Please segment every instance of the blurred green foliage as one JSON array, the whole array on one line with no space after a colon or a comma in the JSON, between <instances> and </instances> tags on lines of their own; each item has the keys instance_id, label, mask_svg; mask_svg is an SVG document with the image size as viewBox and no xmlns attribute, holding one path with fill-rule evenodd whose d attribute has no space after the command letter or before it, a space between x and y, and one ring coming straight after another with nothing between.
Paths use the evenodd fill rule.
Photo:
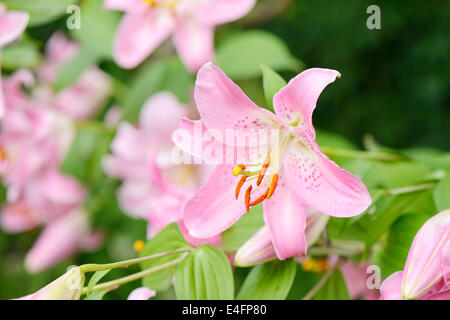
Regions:
<instances>
[{"instance_id":1,"label":"blurred green foliage","mask_svg":"<svg viewBox=\"0 0 450 320\"><path fill-rule=\"evenodd\" d=\"M282 16L266 22L261 27L281 37L294 55L308 67L326 67L341 71L342 78L328 88L320 98L314 117L318 127L346 136L356 143L361 143L361 136L371 133L380 143L393 147L426 146L450 149L450 38L450 4L445 1L374 1L348 0L344 1L322 0L295 0ZM366 8L373 4L379 5L381 12L381 30L369 30L366 26Z\"/></svg>"}]
</instances>

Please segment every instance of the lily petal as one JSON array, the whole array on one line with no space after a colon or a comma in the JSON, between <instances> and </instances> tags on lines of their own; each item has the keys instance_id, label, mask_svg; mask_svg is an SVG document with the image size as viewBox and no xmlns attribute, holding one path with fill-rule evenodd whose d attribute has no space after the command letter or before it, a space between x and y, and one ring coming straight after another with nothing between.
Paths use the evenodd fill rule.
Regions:
<instances>
[{"instance_id":1,"label":"lily petal","mask_svg":"<svg viewBox=\"0 0 450 320\"><path fill-rule=\"evenodd\" d=\"M326 214L339 217L350 217L361 213L370 205L371 201L370 195L365 186L357 177L342 169L322 153L314 140L305 135L302 140L305 144L294 141L288 147L286 158L284 162L284 171L287 184L296 192L298 196L306 205Z\"/></svg>"},{"instance_id":2,"label":"lily petal","mask_svg":"<svg viewBox=\"0 0 450 320\"><path fill-rule=\"evenodd\" d=\"M174 34L174 43L180 58L190 71L196 71L204 64L209 61L213 60L214 50L214 28L198 24L197 22L185 22L178 26Z\"/></svg>"},{"instance_id":3,"label":"lily petal","mask_svg":"<svg viewBox=\"0 0 450 320\"><path fill-rule=\"evenodd\" d=\"M194 196L186 202L183 212L184 216L184 222L191 236L197 238L207 238L215 236L228 228L240 218L246 211L244 201L239 201L235 200L235 188L236 180L232 173L233 166L229 165L218 165L213 172L204 186L198 190Z\"/></svg>"},{"instance_id":4,"label":"lily petal","mask_svg":"<svg viewBox=\"0 0 450 320\"><path fill-rule=\"evenodd\" d=\"M209 130L213 129L219 131L220 134L213 133L214 137L221 142L225 142L225 138L231 129L243 136L247 134L255 134L256 130L278 128L281 126L276 119L275 115L268 111L259 107L250 100L239 87L226 76L221 69L211 63L206 63L199 71L197 77L194 94L196 103L202 120L204 124ZM226 141L227 144L235 144L234 142Z\"/></svg>"},{"instance_id":5,"label":"lily petal","mask_svg":"<svg viewBox=\"0 0 450 320\"><path fill-rule=\"evenodd\" d=\"M104 5L105 8L113 10L127 11L138 11L143 10L149 7L144 1L140 0L105 0Z\"/></svg>"},{"instance_id":6,"label":"lily petal","mask_svg":"<svg viewBox=\"0 0 450 320\"><path fill-rule=\"evenodd\" d=\"M401 288L401 284L403 275L403 271L399 271L394 273L387 278L383 282L381 285L380 290L380 299L383 300L402 300Z\"/></svg>"},{"instance_id":7,"label":"lily petal","mask_svg":"<svg viewBox=\"0 0 450 320\"><path fill-rule=\"evenodd\" d=\"M266 199L263 204L264 210L264 219L269 228L274 247L278 257L281 260L294 256L306 253L307 245L305 233L307 213L306 208L301 200L285 183L280 177L276 191L270 199Z\"/></svg>"},{"instance_id":8,"label":"lily petal","mask_svg":"<svg viewBox=\"0 0 450 320\"><path fill-rule=\"evenodd\" d=\"M312 114L316 106L317 101L321 93L328 84L334 81L336 77L340 77L340 73L336 70L317 68L312 68L304 71L289 81L289 83L278 92L274 97L273 101L275 113L287 123L291 123L304 128L310 133L312 138L316 137L312 122Z\"/></svg>"},{"instance_id":9,"label":"lily petal","mask_svg":"<svg viewBox=\"0 0 450 320\"><path fill-rule=\"evenodd\" d=\"M38 226L41 222L39 216L27 203L23 201L19 201L19 202L8 204L3 207L0 217L0 223L4 231L8 233L18 233L32 229Z\"/></svg>"},{"instance_id":10,"label":"lily petal","mask_svg":"<svg viewBox=\"0 0 450 320\"><path fill-rule=\"evenodd\" d=\"M421 228L416 235L411 246L405 266L402 284L402 294L405 299L413 299L425 293L434 285L443 278L442 261L444 245L450 240L450 210L445 210L429 219Z\"/></svg>"},{"instance_id":11,"label":"lily petal","mask_svg":"<svg viewBox=\"0 0 450 320\"><path fill-rule=\"evenodd\" d=\"M172 132L178 127L179 119L187 115L188 109L185 105L180 103L175 96L175 95L170 92L160 92L150 97L144 105L140 114L139 123L139 127L144 131L149 142L154 148L160 147L161 148L170 146L170 140Z\"/></svg>"},{"instance_id":12,"label":"lily petal","mask_svg":"<svg viewBox=\"0 0 450 320\"><path fill-rule=\"evenodd\" d=\"M156 295L156 291L148 289L149 288L144 287L140 287L133 290L129 295L127 299L128 300L147 300L155 296Z\"/></svg>"},{"instance_id":13,"label":"lily petal","mask_svg":"<svg viewBox=\"0 0 450 320\"><path fill-rule=\"evenodd\" d=\"M221 247L220 246L222 242L222 238L220 234L217 235L209 238L195 238L190 235L188 230L184 224L183 220L180 220L179 224L180 230L187 242L193 246L197 247L202 244L209 244L217 247Z\"/></svg>"},{"instance_id":14,"label":"lily petal","mask_svg":"<svg viewBox=\"0 0 450 320\"><path fill-rule=\"evenodd\" d=\"M31 249L26 256L25 261L26 268L31 272L36 273L55 265L61 261L69 257L75 253L82 238L84 238L88 231L88 222L85 213L77 210L53 222L45 228Z\"/></svg>"},{"instance_id":15,"label":"lily petal","mask_svg":"<svg viewBox=\"0 0 450 320\"><path fill-rule=\"evenodd\" d=\"M201 22L205 24L212 25L216 25L225 23L240 19L244 16L255 6L256 0L214 0L206 2L206 4L200 7L197 13L197 19Z\"/></svg>"},{"instance_id":16,"label":"lily petal","mask_svg":"<svg viewBox=\"0 0 450 320\"><path fill-rule=\"evenodd\" d=\"M28 13L19 11L7 11L4 13L0 13L0 48L7 44L17 39L27 26L29 19Z\"/></svg>"},{"instance_id":17,"label":"lily petal","mask_svg":"<svg viewBox=\"0 0 450 320\"><path fill-rule=\"evenodd\" d=\"M442 256L442 268L444 280L446 284L449 288L450 290L450 239L445 245L443 249Z\"/></svg>"},{"instance_id":18,"label":"lily petal","mask_svg":"<svg viewBox=\"0 0 450 320\"><path fill-rule=\"evenodd\" d=\"M156 10L143 10L145 11L132 12L126 13L119 26L115 39L113 52L116 63L123 68L134 68L139 64L158 46L166 39L173 30L175 25L174 19L168 14L166 15Z\"/></svg>"}]
</instances>

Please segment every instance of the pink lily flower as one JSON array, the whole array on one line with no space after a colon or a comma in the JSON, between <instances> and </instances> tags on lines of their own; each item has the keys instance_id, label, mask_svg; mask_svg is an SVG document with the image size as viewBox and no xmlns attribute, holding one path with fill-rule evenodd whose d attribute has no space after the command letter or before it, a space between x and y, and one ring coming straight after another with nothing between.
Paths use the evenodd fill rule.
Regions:
<instances>
[{"instance_id":1,"label":"pink lily flower","mask_svg":"<svg viewBox=\"0 0 450 320\"><path fill-rule=\"evenodd\" d=\"M234 265L242 267L252 266L277 259L277 257L270 234L268 226L264 225L261 229L254 234L245 244L240 247L236 253L234 260ZM308 212L305 230L305 236L308 247L311 247L316 242L323 230L324 230L329 219L329 216L313 210L309 210Z\"/></svg>"},{"instance_id":2,"label":"pink lily flower","mask_svg":"<svg viewBox=\"0 0 450 320\"><path fill-rule=\"evenodd\" d=\"M429 219L421 228L416 235L410 248L404 270L396 272L387 278L383 283L381 287L381 299L388 300L412 299L431 300L450 300L449 270L450 266L450 210L445 210Z\"/></svg>"},{"instance_id":3,"label":"pink lily flower","mask_svg":"<svg viewBox=\"0 0 450 320\"><path fill-rule=\"evenodd\" d=\"M79 300L81 295L85 280L85 276L79 267L71 267L67 272L46 286L36 292L26 296L12 300Z\"/></svg>"},{"instance_id":4,"label":"pink lily flower","mask_svg":"<svg viewBox=\"0 0 450 320\"><path fill-rule=\"evenodd\" d=\"M239 19L248 13L253 7L257 0L105 0L105 7L114 10L120 10L126 12L119 26L115 39L113 52L115 60L123 68L134 68L156 49L166 39L173 33L173 41L179 56L188 69L195 71L206 62L213 59L214 26Z\"/></svg>"},{"instance_id":5,"label":"pink lily flower","mask_svg":"<svg viewBox=\"0 0 450 320\"><path fill-rule=\"evenodd\" d=\"M305 234L307 207L337 217L350 217L363 212L371 204L371 198L364 184L356 177L339 167L322 153L315 140L315 132L312 123L312 114L321 91L341 74L334 70L315 68L306 70L294 78L273 97L275 114L256 105L215 65L207 62L198 73L195 88L195 100L201 117L201 121L181 120L179 129L174 132L173 141L182 150L208 162L216 158L218 164L206 183L186 204L184 210L184 223L193 237L209 237L219 234L234 223L253 205L263 201L264 215L278 258L283 259L305 253L307 245ZM270 132L270 139L257 139L249 143L239 142L239 137L256 135L262 132L266 138ZM198 129L207 131L207 139L197 134ZM245 190L245 195L240 195L240 190ZM223 139L231 134L232 139Z\"/></svg>"},{"instance_id":6,"label":"pink lily flower","mask_svg":"<svg viewBox=\"0 0 450 320\"><path fill-rule=\"evenodd\" d=\"M6 11L6 7L0 3L0 62L1 60L1 48L10 43L18 38L25 29L28 23L29 17L28 13L19 11ZM4 110L3 92L1 88L1 74L0 77L0 119L3 117Z\"/></svg>"},{"instance_id":7,"label":"pink lily flower","mask_svg":"<svg viewBox=\"0 0 450 320\"><path fill-rule=\"evenodd\" d=\"M171 139L171 134L178 124L179 119L188 113L188 107L178 102L175 96L168 92L161 92L149 98L142 109L138 125L134 126L128 123L120 123L116 136L111 145L113 155L104 158L103 165L105 171L108 175L124 180L118 191L119 203L124 212L135 218L143 218L149 222L148 237L152 237L163 228L173 222L180 222L180 227L186 238L191 244L206 243L219 244L221 238L217 236L210 239L195 239L189 236L182 222L182 208L189 197L193 195L195 188L201 184L208 169L203 166L174 165L171 159L172 146Z\"/></svg>"}]
</instances>

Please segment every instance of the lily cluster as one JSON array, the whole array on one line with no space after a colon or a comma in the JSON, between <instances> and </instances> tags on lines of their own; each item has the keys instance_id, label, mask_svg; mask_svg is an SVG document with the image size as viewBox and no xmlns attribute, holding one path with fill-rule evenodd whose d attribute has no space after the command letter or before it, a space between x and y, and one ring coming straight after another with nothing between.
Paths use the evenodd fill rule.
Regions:
<instances>
[{"instance_id":1,"label":"lily cluster","mask_svg":"<svg viewBox=\"0 0 450 320\"><path fill-rule=\"evenodd\" d=\"M82 206L86 196L86 190L77 180L61 172L60 166L70 146L75 134L74 121L87 118L95 114L109 93L111 86L108 76L96 67L86 70L75 85L55 93L53 87L62 64L71 59L79 50L77 44L68 40L61 34L57 33L52 36L47 45L45 59L34 75L30 70L20 69L4 79L0 99L3 108L2 129L0 135L0 173L6 192L7 203L2 209L0 217L1 226L5 232L12 233L23 232L44 225L44 230L27 255L25 261L26 267L33 272L38 272L49 267L70 256L78 250L91 250L98 247L102 238L101 234L90 230L88 217ZM28 18L27 13L3 11L0 14L0 31L8 34L0 35L2 45L17 38L26 26ZM27 87L27 93L22 88Z\"/></svg>"}]
</instances>

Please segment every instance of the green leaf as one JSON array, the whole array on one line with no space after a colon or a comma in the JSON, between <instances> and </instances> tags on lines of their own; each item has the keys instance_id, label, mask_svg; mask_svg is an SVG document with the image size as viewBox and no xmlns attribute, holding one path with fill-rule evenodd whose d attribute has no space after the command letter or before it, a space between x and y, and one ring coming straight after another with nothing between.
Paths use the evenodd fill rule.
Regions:
<instances>
[{"instance_id":1,"label":"green leaf","mask_svg":"<svg viewBox=\"0 0 450 320\"><path fill-rule=\"evenodd\" d=\"M415 161L424 164L429 167L435 169L441 169L450 170L450 152L444 152L440 150L433 149L427 148L414 148L412 149L404 150L403 153L410 158Z\"/></svg>"},{"instance_id":2,"label":"green leaf","mask_svg":"<svg viewBox=\"0 0 450 320\"><path fill-rule=\"evenodd\" d=\"M39 65L41 61L41 55L37 47L29 43L18 43L16 44L10 45L3 48L1 65L4 69L13 70L23 68L33 68Z\"/></svg>"},{"instance_id":3,"label":"green leaf","mask_svg":"<svg viewBox=\"0 0 450 320\"><path fill-rule=\"evenodd\" d=\"M242 216L235 224L228 229L222 233L222 246L224 249L235 250L241 246L252 236L264 225L262 205L258 205L250 208L250 211Z\"/></svg>"},{"instance_id":4,"label":"green leaf","mask_svg":"<svg viewBox=\"0 0 450 320\"><path fill-rule=\"evenodd\" d=\"M219 46L216 52L216 61L218 66L230 77L236 79L252 78L260 76L262 72L260 65L263 64L272 69L277 71L284 70L291 70L298 71L302 65L297 59L293 57L285 43L278 37L270 33L263 31L251 31L241 32L232 36Z\"/></svg>"},{"instance_id":5,"label":"green leaf","mask_svg":"<svg viewBox=\"0 0 450 320\"><path fill-rule=\"evenodd\" d=\"M88 68L96 64L99 58L97 54L83 47L82 49L75 57L63 64L58 74L55 86L55 90L59 91L74 84L81 74Z\"/></svg>"},{"instance_id":6,"label":"green leaf","mask_svg":"<svg viewBox=\"0 0 450 320\"><path fill-rule=\"evenodd\" d=\"M234 296L234 287L233 276L230 264L226 256L221 250L210 245L202 245L197 249L193 250L183 261L177 268L175 276L175 289L178 300L231 300Z\"/></svg>"},{"instance_id":7,"label":"green leaf","mask_svg":"<svg viewBox=\"0 0 450 320\"><path fill-rule=\"evenodd\" d=\"M123 108L123 120L134 122L138 119L140 110L148 98L155 93L166 90L171 92L176 95L179 100L183 102L188 102L188 98L189 90L193 83L192 77L178 59L166 59L150 63L144 66L139 72L130 84L130 90L125 98L125 102Z\"/></svg>"},{"instance_id":8,"label":"green leaf","mask_svg":"<svg viewBox=\"0 0 450 320\"><path fill-rule=\"evenodd\" d=\"M278 74L270 68L264 65L261 65L262 72L263 76L263 87L267 105L273 110L273 96L283 87L288 83Z\"/></svg>"},{"instance_id":9,"label":"green leaf","mask_svg":"<svg viewBox=\"0 0 450 320\"><path fill-rule=\"evenodd\" d=\"M77 29L71 30L72 35L87 48L98 56L104 58L112 58L113 39L116 29L121 17L120 12L104 9L103 0L84 0L81 4L81 28Z\"/></svg>"},{"instance_id":10,"label":"green leaf","mask_svg":"<svg viewBox=\"0 0 450 320\"><path fill-rule=\"evenodd\" d=\"M178 225L176 223L172 223L159 232L156 236L149 240L141 253L141 256L146 256L173 250L191 247L185 240L179 229ZM151 274L143 278L143 285L153 290L160 291L167 289L171 284L171 280L175 272L175 267L171 267ZM150 260L141 264L142 271L143 270L172 261L181 257L184 253L181 253Z\"/></svg>"},{"instance_id":11,"label":"green leaf","mask_svg":"<svg viewBox=\"0 0 450 320\"><path fill-rule=\"evenodd\" d=\"M392 197L388 200L386 205L382 206L373 214L373 218L371 221L371 227L367 230L367 234L365 240L365 252L367 253L370 249L380 238L389 228L395 220L405 213L405 209L413 205L425 191L422 190L410 193L397 195Z\"/></svg>"},{"instance_id":12,"label":"green leaf","mask_svg":"<svg viewBox=\"0 0 450 320\"><path fill-rule=\"evenodd\" d=\"M113 290L118 289L115 287L111 287L113 288L109 288L102 290L97 290L92 292L87 296L86 296L85 300L102 300L104 296L104 295Z\"/></svg>"},{"instance_id":13,"label":"green leaf","mask_svg":"<svg viewBox=\"0 0 450 320\"><path fill-rule=\"evenodd\" d=\"M69 6L77 3L77 0L38 0L40 1L32 0L3 0L2 2L6 5L9 10L14 10L27 11L30 15L30 19L29 26L35 26L44 24L54 20L66 14L66 11Z\"/></svg>"},{"instance_id":14,"label":"green leaf","mask_svg":"<svg viewBox=\"0 0 450 320\"><path fill-rule=\"evenodd\" d=\"M382 188L387 189L407 186L415 183L421 180L421 178L430 173L430 169L423 165L418 163L407 162L389 163L383 163L379 162L374 164L366 172L362 179L363 181L369 189L376 188Z\"/></svg>"},{"instance_id":15,"label":"green leaf","mask_svg":"<svg viewBox=\"0 0 450 320\"><path fill-rule=\"evenodd\" d=\"M90 280L87 287L87 291L86 295L88 296L88 300L91 293L92 289L105 275L111 271L112 270L105 270L103 271L98 271L94 273L90 279Z\"/></svg>"},{"instance_id":16,"label":"green leaf","mask_svg":"<svg viewBox=\"0 0 450 320\"><path fill-rule=\"evenodd\" d=\"M434 191L433 195L437 211L439 212L450 208L450 172L447 172L447 176L440 181L437 185Z\"/></svg>"},{"instance_id":17,"label":"green leaf","mask_svg":"<svg viewBox=\"0 0 450 320\"><path fill-rule=\"evenodd\" d=\"M289 292L285 300L299 300L312 289L317 282L321 278L321 274L313 272L309 272L302 270L301 264L297 264L295 269L297 269L293 283Z\"/></svg>"},{"instance_id":18,"label":"green leaf","mask_svg":"<svg viewBox=\"0 0 450 320\"><path fill-rule=\"evenodd\" d=\"M314 295L313 300L350 300L350 297L346 282L343 276L341 271L339 269L335 269L330 277L324 285L320 288L318 292Z\"/></svg>"},{"instance_id":19,"label":"green leaf","mask_svg":"<svg viewBox=\"0 0 450 320\"><path fill-rule=\"evenodd\" d=\"M97 182L102 183L105 177L101 163L103 156L109 152L109 146L114 134L107 129L103 128L101 124L92 123L79 129L75 138L62 164L62 171L75 177L82 182L91 186Z\"/></svg>"},{"instance_id":20,"label":"green leaf","mask_svg":"<svg viewBox=\"0 0 450 320\"><path fill-rule=\"evenodd\" d=\"M430 217L429 215L423 214L408 214L397 219L391 227L385 244L377 251L373 254L371 260L373 264L380 266L383 279L395 272L403 269L411 244L417 232Z\"/></svg>"},{"instance_id":21,"label":"green leaf","mask_svg":"<svg viewBox=\"0 0 450 320\"><path fill-rule=\"evenodd\" d=\"M243 285L236 299L243 300L259 300L263 299L278 300L282 300L286 298L290 290L294 280L297 268L296 267L297 264L291 259L283 261L275 261L261 264L253 268L245 280Z\"/></svg>"}]
</instances>

